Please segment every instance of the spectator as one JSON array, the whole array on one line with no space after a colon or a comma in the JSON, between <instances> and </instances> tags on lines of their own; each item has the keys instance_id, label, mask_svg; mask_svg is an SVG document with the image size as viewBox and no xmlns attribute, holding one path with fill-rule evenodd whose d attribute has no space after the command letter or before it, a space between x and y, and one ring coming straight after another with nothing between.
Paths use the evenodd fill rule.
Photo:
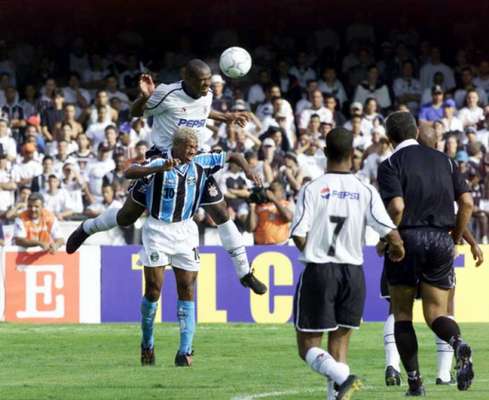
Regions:
<instances>
[{"instance_id":1,"label":"spectator","mask_svg":"<svg viewBox=\"0 0 489 400\"><path fill-rule=\"evenodd\" d=\"M227 203L230 214L240 230L244 230L246 219L249 211L246 200L249 196L248 186L248 182L244 173L241 169L240 166L233 162L229 162L227 171L223 172L219 178L222 191Z\"/></svg>"},{"instance_id":2,"label":"spectator","mask_svg":"<svg viewBox=\"0 0 489 400\"><path fill-rule=\"evenodd\" d=\"M116 199L122 199L126 197L126 196L130 181L125 179L124 175L125 167L125 158L123 154L115 154L113 158L115 164L115 168L103 176L102 184L105 186L110 185L115 189L115 195Z\"/></svg>"},{"instance_id":3,"label":"spectator","mask_svg":"<svg viewBox=\"0 0 489 400\"><path fill-rule=\"evenodd\" d=\"M462 123L459 118L455 116L456 109L456 105L454 99L446 99L443 104L443 110L444 116L441 120L443 124L445 131L450 132L463 132L464 129Z\"/></svg>"},{"instance_id":4,"label":"spectator","mask_svg":"<svg viewBox=\"0 0 489 400\"><path fill-rule=\"evenodd\" d=\"M109 185L104 185L101 190L102 195L99 201L88 206L85 213L88 218L93 218L99 215L109 208L118 208L116 209L122 208L122 203L115 199L113 187Z\"/></svg>"},{"instance_id":5,"label":"spectator","mask_svg":"<svg viewBox=\"0 0 489 400\"><path fill-rule=\"evenodd\" d=\"M42 174L42 167L40 163L34 159L34 157L36 150L36 146L32 143L27 143L22 146L23 158L21 164L15 164L12 169L12 177L15 183L19 185L26 185L30 186L34 177Z\"/></svg>"},{"instance_id":6,"label":"spectator","mask_svg":"<svg viewBox=\"0 0 489 400\"><path fill-rule=\"evenodd\" d=\"M84 175L88 164L96 159L96 155L92 151L90 141L86 135L83 133L78 136L77 140L78 150L75 152L70 154L69 158L76 162L76 166L80 169L81 174Z\"/></svg>"},{"instance_id":7,"label":"spectator","mask_svg":"<svg viewBox=\"0 0 489 400\"><path fill-rule=\"evenodd\" d=\"M118 120L118 116L117 111L110 107L108 93L104 90L99 90L96 92L94 105L86 109L80 118L88 127L92 124L103 122L109 124ZM104 118L103 121L100 121L99 112L100 108L105 108Z\"/></svg>"},{"instance_id":8,"label":"spectator","mask_svg":"<svg viewBox=\"0 0 489 400\"><path fill-rule=\"evenodd\" d=\"M319 149L319 145L317 141L309 138L305 135L302 135L301 138L306 138L305 145L298 149L297 154L298 152L297 160L299 167L302 172L304 177L310 177L311 179L315 179L324 173L326 166L326 158L323 151Z\"/></svg>"},{"instance_id":9,"label":"spectator","mask_svg":"<svg viewBox=\"0 0 489 400\"><path fill-rule=\"evenodd\" d=\"M53 77L48 77L45 81L44 85L41 89L41 96L38 102L38 106L37 107L42 116L43 112L49 108L53 107L53 101L57 87L56 81Z\"/></svg>"},{"instance_id":10,"label":"spectator","mask_svg":"<svg viewBox=\"0 0 489 400\"><path fill-rule=\"evenodd\" d=\"M83 133L83 128L81 124L76 120L76 110L74 105L69 103L64 105L64 112L62 122L62 124L70 124L72 128L73 132L74 139L76 139L77 138L79 134Z\"/></svg>"},{"instance_id":11,"label":"spectator","mask_svg":"<svg viewBox=\"0 0 489 400\"><path fill-rule=\"evenodd\" d=\"M272 182L269 189L265 192L267 201L263 203L250 202L250 210L247 221L247 227L249 231L254 233L254 242L258 245L268 245L273 244L280 245L288 243L290 225L293 215L292 204L286 200L283 186L278 182Z\"/></svg>"},{"instance_id":12,"label":"spectator","mask_svg":"<svg viewBox=\"0 0 489 400\"><path fill-rule=\"evenodd\" d=\"M485 90L474 85L473 79L474 79L471 67L465 67L462 69L461 80L461 85L457 89L454 94L454 98L457 108L462 108L465 104L466 98L469 90L475 90L479 97L479 105L483 106L487 105L487 95Z\"/></svg>"},{"instance_id":13,"label":"spectator","mask_svg":"<svg viewBox=\"0 0 489 400\"><path fill-rule=\"evenodd\" d=\"M426 124L431 126L434 121L440 120L444 117L443 100L443 90L440 85L436 85L431 88L432 96L432 102L422 106L418 117L421 124Z\"/></svg>"},{"instance_id":14,"label":"spectator","mask_svg":"<svg viewBox=\"0 0 489 400\"><path fill-rule=\"evenodd\" d=\"M74 213L71 203L71 199L68 193L64 188L60 188L60 180L55 174L50 174L48 180L48 187L47 191L43 194L44 200L44 205L46 209L55 215L57 219L62 221L71 217Z\"/></svg>"},{"instance_id":15,"label":"spectator","mask_svg":"<svg viewBox=\"0 0 489 400\"><path fill-rule=\"evenodd\" d=\"M15 198L15 190L17 189L17 185L15 183L12 179L8 161L7 157L5 153L0 153L0 219L5 218L6 213L9 208L14 204Z\"/></svg>"},{"instance_id":16,"label":"spectator","mask_svg":"<svg viewBox=\"0 0 489 400\"><path fill-rule=\"evenodd\" d=\"M247 100L251 107L252 111L256 110L257 106L265 101L265 90L271 83L269 70L264 69L259 72L258 82L254 84L249 88Z\"/></svg>"},{"instance_id":17,"label":"spectator","mask_svg":"<svg viewBox=\"0 0 489 400\"><path fill-rule=\"evenodd\" d=\"M402 76L394 80L393 89L397 102L402 103L407 105L409 109L413 114L417 113L420 104L421 96L421 86L419 80L414 78L414 65L411 60L403 61L402 70Z\"/></svg>"},{"instance_id":18,"label":"spectator","mask_svg":"<svg viewBox=\"0 0 489 400\"><path fill-rule=\"evenodd\" d=\"M430 61L423 65L420 70L420 81L422 89L428 88L432 85L433 79L436 72L441 72L444 77L445 86L442 88L445 90L449 90L455 88L455 80L453 70L448 66L441 61L441 53L439 47L432 47L431 52L431 57Z\"/></svg>"},{"instance_id":19,"label":"spectator","mask_svg":"<svg viewBox=\"0 0 489 400\"><path fill-rule=\"evenodd\" d=\"M25 117L23 108L18 102L18 96L17 92L15 88L10 86L5 89L5 103L1 109L2 115L8 119L13 136L18 139L20 138L19 133L19 129L24 128L26 125Z\"/></svg>"},{"instance_id":20,"label":"spectator","mask_svg":"<svg viewBox=\"0 0 489 400\"><path fill-rule=\"evenodd\" d=\"M279 86L281 92L287 100L294 104L301 99L301 94L302 90L298 79L289 72L289 66L287 60L282 59L277 62L277 67L272 77L272 81L276 82Z\"/></svg>"},{"instance_id":21,"label":"spectator","mask_svg":"<svg viewBox=\"0 0 489 400\"><path fill-rule=\"evenodd\" d=\"M64 113L63 109L64 105L64 96L61 90L56 89L54 92L52 106L48 108L41 113L41 119L42 133L46 141L50 141L54 140L55 133L56 129L59 129L62 121L64 117Z\"/></svg>"},{"instance_id":22,"label":"spectator","mask_svg":"<svg viewBox=\"0 0 489 400\"><path fill-rule=\"evenodd\" d=\"M151 144L151 128L147 124L144 118L136 118L131 122L130 137L130 142L132 146L141 141L145 141Z\"/></svg>"},{"instance_id":23,"label":"spectator","mask_svg":"<svg viewBox=\"0 0 489 400\"><path fill-rule=\"evenodd\" d=\"M216 74L211 76L211 86L213 93L212 109L220 112L224 112L229 111L231 107L232 99L224 94L224 88L225 82L221 75Z\"/></svg>"},{"instance_id":24,"label":"spectator","mask_svg":"<svg viewBox=\"0 0 489 400\"><path fill-rule=\"evenodd\" d=\"M458 140L456 136L452 134L448 136L445 142L445 146L444 153L449 157L454 160L463 162L468 161L468 156L465 151L460 153L459 155L458 150Z\"/></svg>"},{"instance_id":25,"label":"spectator","mask_svg":"<svg viewBox=\"0 0 489 400\"><path fill-rule=\"evenodd\" d=\"M461 121L464 128L473 127L477 129L480 125L481 126L484 120L484 113L482 108L478 106L479 98L478 92L474 89L468 89L466 97L466 106L460 110L457 116Z\"/></svg>"},{"instance_id":26,"label":"spectator","mask_svg":"<svg viewBox=\"0 0 489 400\"><path fill-rule=\"evenodd\" d=\"M249 165L251 170L260 177L265 186L273 181L273 173L269 164L266 164L265 162L258 159L258 152L250 150L245 153L245 158Z\"/></svg>"},{"instance_id":27,"label":"spectator","mask_svg":"<svg viewBox=\"0 0 489 400\"><path fill-rule=\"evenodd\" d=\"M321 122L333 122L333 115L331 111L324 106L324 101L323 96L320 90L316 90L312 93L311 102L311 107L301 112L298 127L299 125L299 131L301 134L306 132L307 126L309 122L311 115L316 114L319 116Z\"/></svg>"},{"instance_id":28,"label":"spectator","mask_svg":"<svg viewBox=\"0 0 489 400\"><path fill-rule=\"evenodd\" d=\"M112 124L110 120L106 119L109 111L108 106L97 106L97 121L89 125L86 131L86 135L90 140L93 148L98 148L99 144L105 140L105 129Z\"/></svg>"},{"instance_id":29,"label":"spectator","mask_svg":"<svg viewBox=\"0 0 489 400\"><path fill-rule=\"evenodd\" d=\"M5 215L5 219L8 221L12 221L16 219L21 213L27 209L27 201L31 193L31 189L27 186L20 186L19 189L19 193L17 197L16 202L10 207L8 209Z\"/></svg>"},{"instance_id":30,"label":"spectator","mask_svg":"<svg viewBox=\"0 0 489 400\"><path fill-rule=\"evenodd\" d=\"M313 93L318 89L318 84L317 80L308 80L306 84L306 89L303 98L297 102L295 109L295 114L296 120L300 115L303 110L310 108L312 104L311 102Z\"/></svg>"},{"instance_id":31,"label":"spectator","mask_svg":"<svg viewBox=\"0 0 489 400\"><path fill-rule=\"evenodd\" d=\"M374 128L378 130L383 134L386 132L383 126L383 117L380 113L378 103L376 99L372 97L366 99L364 107L364 113L362 119L362 132L369 138Z\"/></svg>"},{"instance_id":32,"label":"spectator","mask_svg":"<svg viewBox=\"0 0 489 400\"><path fill-rule=\"evenodd\" d=\"M0 118L0 153L5 155L9 161L14 161L17 157L17 146L15 141L10 135L10 131L7 119Z\"/></svg>"},{"instance_id":33,"label":"spectator","mask_svg":"<svg viewBox=\"0 0 489 400\"><path fill-rule=\"evenodd\" d=\"M368 75L367 80L359 84L356 88L354 98L354 102L359 102L364 104L367 99L371 97L375 98L382 109L387 109L391 106L391 102L390 98L389 91L386 85L379 81L379 73L378 69L376 65L371 65L368 69Z\"/></svg>"},{"instance_id":34,"label":"spectator","mask_svg":"<svg viewBox=\"0 0 489 400\"><path fill-rule=\"evenodd\" d=\"M299 167L297 155L293 152L288 152L284 158L284 164L280 168L276 180L282 184L285 191L287 197L294 197L299 191L302 186L303 180L303 172Z\"/></svg>"},{"instance_id":35,"label":"spectator","mask_svg":"<svg viewBox=\"0 0 489 400\"><path fill-rule=\"evenodd\" d=\"M52 156L47 155L43 157L42 164L42 174L35 176L32 180L31 187L31 191L35 193L35 192L39 192L43 195L48 189L48 183L50 175L54 174L54 170L53 166L54 164Z\"/></svg>"},{"instance_id":36,"label":"spectator","mask_svg":"<svg viewBox=\"0 0 489 400\"><path fill-rule=\"evenodd\" d=\"M481 243L486 244L488 243L488 239L489 229L488 224L489 212L488 212L480 206L485 206L481 200L483 199L485 190L479 173L476 169L470 168L467 175L467 180L471 193L474 202L474 206L472 214L476 227L476 235Z\"/></svg>"},{"instance_id":37,"label":"spectator","mask_svg":"<svg viewBox=\"0 0 489 400\"><path fill-rule=\"evenodd\" d=\"M302 88L306 88L306 83L310 80L316 80L316 73L309 65L306 52L302 51L298 51L297 57L296 64L291 67L288 73L293 76L298 80L299 84Z\"/></svg>"},{"instance_id":38,"label":"spectator","mask_svg":"<svg viewBox=\"0 0 489 400\"><path fill-rule=\"evenodd\" d=\"M486 59L482 59L480 63L479 62L478 76L474 78L473 82L475 86L482 89L486 92L486 96L489 96L489 59L485 58Z\"/></svg>"},{"instance_id":39,"label":"spectator","mask_svg":"<svg viewBox=\"0 0 489 400\"><path fill-rule=\"evenodd\" d=\"M362 170L362 174L369 180L367 181L375 186L377 185L377 174L379 165L392 154L390 143L388 139L382 136L379 141L379 145L377 151L371 154L365 159L364 164Z\"/></svg>"},{"instance_id":40,"label":"spectator","mask_svg":"<svg viewBox=\"0 0 489 400\"><path fill-rule=\"evenodd\" d=\"M98 155L97 159L89 164L87 165L85 174L88 184L90 203L98 202L102 202L102 185L104 176L115 168L115 163L110 157L110 148L101 142L98 148Z\"/></svg>"},{"instance_id":41,"label":"spectator","mask_svg":"<svg viewBox=\"0 0 489 400\"><path fill-rule=\"evenodd\" d=\"M44 203L43 196L38 193L33 193L28 197L27 210L20 213L15 222L14 235L15 242L18 246L27 247L33 247L40 246L43 250L53 254L64 244L64 240L61 235L58 222L55 216L44 207Z\"/></svg>"},{"instance_id":42,"label":"spectator","mask_svg":"<svg viewBox=\"0 0 489 400\"><path fill-rule=\"evenodd\" d=\"M63 167L63 177L61 181L61 188L68 194L70 206L74 214L83 214L83 194L87 192L87 185L85 181L81 175L78 167L73 161L67 160Z\"/></svg>"},{"instance_id":43,"label":"spectator","mask_svg":"<svg viewBox=\"0 0 489 400\"><path fill-rule=\"evenodd\" d=\"M347 99L346 93L343 85L337 78L336 70L332 66L328 66L323 69L322 78L323 78L319 83L319 89L323 94L328 95L332 95L336 100L339 104L339 108L342 108Z\"/></svg>"},{"instance_id":44,"label":"spectator","mask_svg":"<svg viewBox=\"0 0 489 400\"><path fill-rule=\"evenodd\" d=\"M130 105L130 101L126 93L119 90L119 86L117 78L115 74L110 74L105 77L105 89L107 93L110 102L115 98L119 100L121 103L120 109L123 111L128 110Z\"/></svg>"},{"instance_id":45,"label":"spectator","mask_svg":"<svg viewBox=\"0 0 489 400\"><path fill-rule=\"evenodd\" d=\"M60 140L57 144L57 150L56 154L53 159L54 163L54 173L58 178L62 178L62 170L63 166L70 156L69 147L69 143L64 140Z\"/></svg>"},{"instance_id":46,"label":"spectator","mask_svg":"<svg viewBox=\"0 0 489 400\"><path fill-rule=\"evenodd\" d=\"M35 86L31 84L25 86L23 99L21 100L19 104L22 108L24 112L24 116L26 120L30 117L39 113L38 108L37 94Z\"/></svg>"},{"instance_id":47,"label":"spectator","mask_svg":"<svg viewBox=\"0 0 489 400\"><path fill-rule=\"evenodd\" d=\"M325 106L328 110L330 110L333 115L333 120L332 122L328 122L326 121L322 123L328 124L332 126L342 126L346 123L346 119L344 115L338 108L338 103L335 97L331 94L327 94L324 98L324 102Z\"/></svg>"},{"instance_id":48,"label":"spectator","mask_svg":"<svg viewBox=\"0 0 489 400\"><path fill-rule=\"evenodd\" d=\"M80 87L80 75L77 71L72 71L69 76L68 81L68 86L63 88L64 101L68 104L72 104L75 108L75 114L78 118L81 114L81 110L87 108L90 103L91 98L90 94L87 90Z\"/></svg>"}]
</instances>

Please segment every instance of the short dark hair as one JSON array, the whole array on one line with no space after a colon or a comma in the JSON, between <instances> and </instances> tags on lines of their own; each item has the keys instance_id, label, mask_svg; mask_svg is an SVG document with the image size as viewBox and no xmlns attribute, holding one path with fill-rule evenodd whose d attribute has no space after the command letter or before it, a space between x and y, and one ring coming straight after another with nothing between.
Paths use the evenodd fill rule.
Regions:
<instances>
[{"instance_id":1,"label":"short dark hair","mask_svg":"<svg viewBox=\"0 0 489 400\"><path fill-rule=\"evenodd\" d=\"M415 139L417 135L417 127L416 122L412 114L408 112L397 111L392 113L387 117L386 124L386 131L387 135L391 141L398 144L407 139Z\"/></svg>"},{"instance_id":2,"label":"short dark hair","mask_svg":"<svg viewBox=\"0 0 489 400\"><path fill-rule=\"evenodd\" d=\"M43 157L42 163L44 163L44 161L49 160L54 161L54 158L52 156L48 155L47 155Z\"/></svg>"},{"instance_id":3,"label":"short dark hair","mask_svg":"<svg viewBox=\"0 0 489 400\"><path fill-rule=\"evenodd\" d=\"M34 192L30 194L28 198L28 202L32 202L35 201L40 200L43 205L44 203L44 198L41 193L37 192Z\"/></svg>"},{"instance_id":4,"label":"short dark hair","mask_svg":"<svg viewBox=\"0 0 489 400\"><path fill-rule=\"evenodd\" d=\"M326 148L325 152L328 159L336 162L340 162L350 158L353 150L353 133L349 130L342 127L338 127L331 130L328 134L326 138Z\"/></svg>"}]
</instances>

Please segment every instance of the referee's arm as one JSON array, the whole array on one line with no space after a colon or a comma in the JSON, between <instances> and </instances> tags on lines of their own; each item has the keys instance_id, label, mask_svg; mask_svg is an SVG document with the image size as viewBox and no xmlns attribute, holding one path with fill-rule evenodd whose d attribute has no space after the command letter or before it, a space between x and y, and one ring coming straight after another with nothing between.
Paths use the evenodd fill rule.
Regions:
<instances>
[{"instance_id":1,"label":"referee's arm","mask_svg":"<svg viewBox=\"0 0 489 400\"><path fill-rule=\"evenodd\" d=\"M378 175L379 190L382 199L386 205L387 212L396 226L399 226L402 220L405 207L402 186L397 172L393 166L388 161L383 163L379 166Z\"/></svg>"},{"instance_id":2,"label":"referee's arm","mask_svg":"<svg viewBox=\"0 0 489 400\"><path fill-rule=\"evenodd\" d=\"M458 209L456 219L456 224L454 229L452 232L452 237L455 243L459 243L462 238L463 234L467 227L472 215L474 205L470 190L465 180L458 170L457 166L450 159L452 174L452 179L454 190L454 195L458 205Z\"/></svg>"}]
</instances>

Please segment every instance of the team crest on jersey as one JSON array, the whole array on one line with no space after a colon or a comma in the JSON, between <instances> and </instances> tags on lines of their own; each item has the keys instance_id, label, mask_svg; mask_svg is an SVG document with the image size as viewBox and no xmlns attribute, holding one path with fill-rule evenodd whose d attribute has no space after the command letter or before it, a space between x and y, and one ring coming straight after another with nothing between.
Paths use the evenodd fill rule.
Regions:
<instances>
[{"instance_id":1,"label":"team crest on jersey","mask_svg":"<svg viewBox=\"0 0 489 400\"><path fill-rule=\"evenodd\" d=\"M150 260L151 262L155 262L158 261L159 257L159 256L158 252L152 252L150 255Z\"/></svg>"},{"instance_id":2,"label":"team crest on jersey","mask_svg":"<svg viewBox=\"0 0 489 400\"><path fill-rule=\"evenodd\" d=\"M209 185L208 191L209 195L213 197L218 195L218 191L215 185Z\"/></svg>"},{"instance_id":3,"label":"team crest on jersey","mask_svg":"<svg viewBox=\"0 0 489 400\"><path fill-rule=\"evenodd\" d=\"M192 176L187 178L187 183L190 185L195 185L196 179L196 178Z\"/></svg>"}]
</instances>

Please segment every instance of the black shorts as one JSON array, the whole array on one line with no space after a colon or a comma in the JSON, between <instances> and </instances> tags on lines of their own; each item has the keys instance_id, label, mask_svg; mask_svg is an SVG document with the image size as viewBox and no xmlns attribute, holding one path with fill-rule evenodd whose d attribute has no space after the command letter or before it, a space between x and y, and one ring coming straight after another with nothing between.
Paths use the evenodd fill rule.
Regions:
<instances>
[{"instance_id":1,"label":"black shorts","mask_svg":"<svg viewBox=\"0 0 489 400\"><path fill-rule=\"evenodd\" d=\"M385 257L384 264L385 273L387 281L390 285L401 285L414 287L418 286L420 282L425 282L436 287L447 289L453 288L455 284L455 278L453 265L454 257L454 243L448 232L444 230L437 230L429 228L422 228L420 229L407 229L401 231L401 236L403 240L406 253L405 257L401 262L395 263L391 261L388 257Z\"/></svg>"},{"instance_id":2,"label":"black shorts","mask_svg":"<svg viewBox=\"0 0 489 400\"><path fill-rule=\"evenodd\" d=\"M211 174L207 179L201 199L200 204L202 206L210 205L219 203L225 199L220 189L213 176Z\"/></svg>"},{"instance_id":3,"label":"black shorts","mask_svg":"<svg viewBox=\"0 0 489 400\"><path fill-rule=\"evenodd\" d=\"M363 267L358 265L329 263L321 264L308 263L302 274L296 289L294 300L294 318L296 330L303 332L322 332L335 330L339 327L352 328L359 328L365 303L366 291Z\"/></svg>"}]
</instances>

